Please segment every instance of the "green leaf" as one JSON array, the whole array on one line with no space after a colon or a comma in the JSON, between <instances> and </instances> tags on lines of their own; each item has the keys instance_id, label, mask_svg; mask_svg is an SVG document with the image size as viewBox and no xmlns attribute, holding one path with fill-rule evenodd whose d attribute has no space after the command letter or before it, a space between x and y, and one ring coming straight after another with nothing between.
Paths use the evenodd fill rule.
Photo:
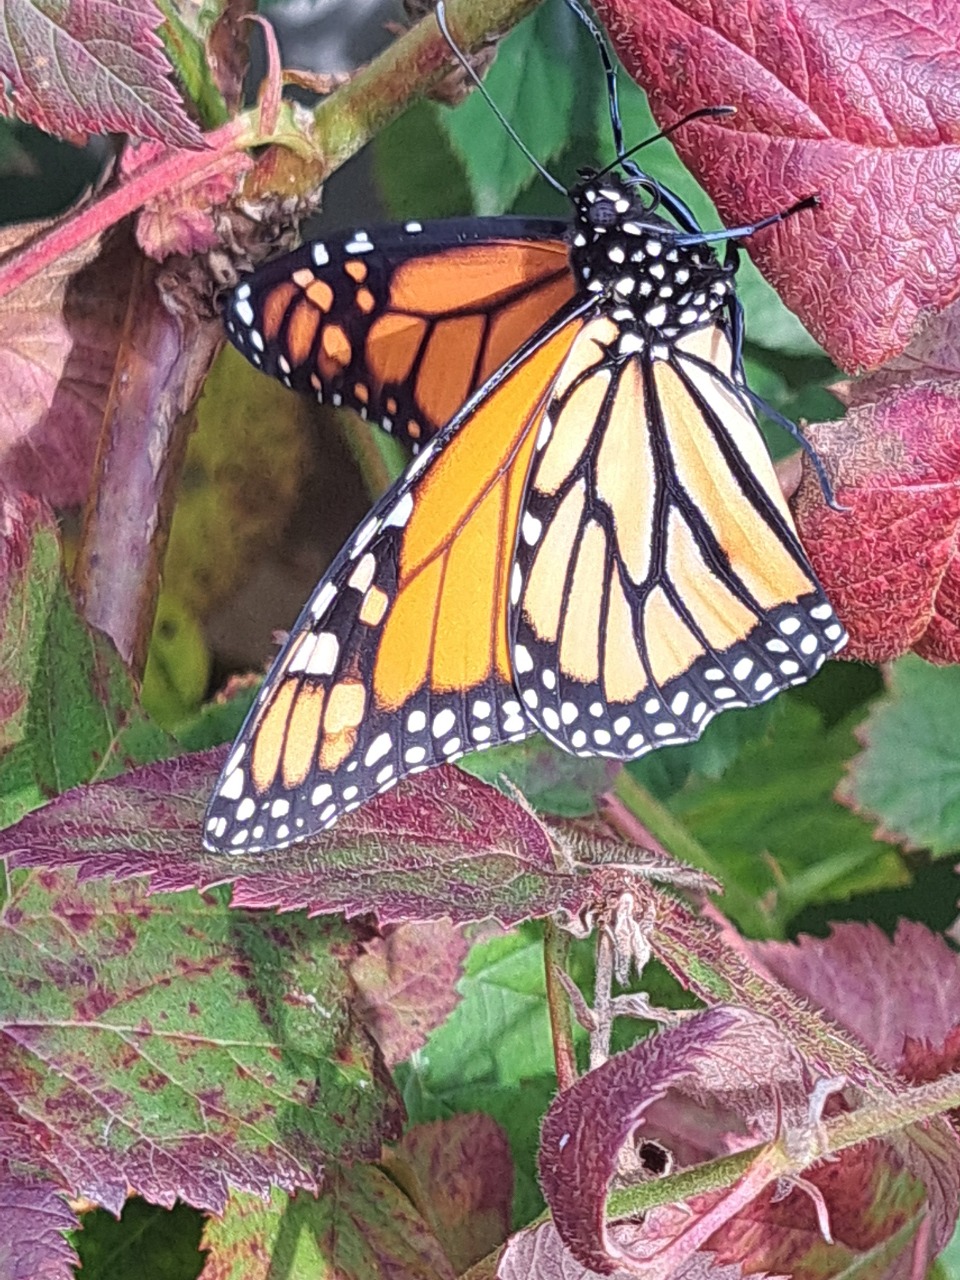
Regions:
<instances>
[{"instance_id":1,"label":"green leaf","mask_svg":"<svg viewBox=\"0 0 960 1280\"><path fill-rule=\"evenodd\" d=\"M956 667L935 667L914 656L906 656L890 666L887 693L877 701L858 731L864 750L852 761L840 797L858 812L876 819L888 835L914 847L928 848L936 856L955 853L960 846L960 740L956 731L960 709L960 670Z\"/></svg>"},{"instance_id":2,"label":"green leaf","mask_svg":"<svg viewBox=\"0 0 960 1280\"><path fill-rule=\"evenodd\" d=\"M211 661L202 628L197 620L171 592L162 592L158 603L153 632L141 693L144 708L163 727L173 731L177 725L198 712L208 685Z\"/></svg>"},{"instance_id":3,"label":"green leaf","mask_svg":"<svg viewBox=\"0 0 960 1280\"><path fill-rule=\"evenodd\" d=\"M444 115L441 109L427 102L418 102L379 134L372 143L377 188L391 217L397 220L449 217L470 212L471 196L462 165L449 145Z\"/></svg>"},{"instance_id":4,"label":"green leaf","mask_svg":"<svg viewBox=\"0 0 960 1280\"><path fill-rule=\"evenodd\" d=\"M204 1239L210 1268L224 1280L267 1280L275 1276L290 1280L316 1280L320 1277L334 1277L338 1280L368 1280L382 1276L408 1277L412 1280L454 1280L455 1273L436 1239L405 1195L382 1171L370 1165L329 1169L320 1196L299 1195L291 1200L276 1191L267 1205L251 1196L233 1196L222 1219L208 1221Z\"/></svg>"},{"instance_id":5,"label":"green leaf","mask_svg":"<svg viewBox=\"0 0 960 1280\"><path fill-rule=\"evenodd\" d=\"M171 755L174 742L139 709L132 680L108 638L89 629L79 616L61 575L59 542L53 519L24 496L8 503L8 529L3 548L3 559L18 551L18 559L5 578L0 611L0 688L6 690L0 722L0 743L8 747L0 756L0 825L7 826L44 801L90 779L111 777L134 765Z\"/></svg>"},{"instance_id":6,"label":"green leaf","mask_svg":"<svg viewBox=\"0 0 960 1280\"><path fill-rule=\"evenodd\" d=\"M868 824L836 802L833 794L855 743L851 729L845 722L826 731L817 712L795 700L782 698L783 711L774 718L764 738L749 743L719 781L691 778L687 787L668 802L672 813L713 857L712 867L720 866L727 892L722 906L752 936L782 936L793 914L811 902L844 899L851 895L907 883L909 877L895 848L875 839Z\"/></svg>"},{"instance_id":7,"label":"green leaf","mask_svg":"<svg viewBox=\"0 0 960 1280\"><path fill-rule=\"evenodd\" d=\"M720 779L748 744L762 740L768 732L772 720L777 716L782 699L750 708L734 709L714 718L698 741L652 752L625 766L630 776L660 799L665 799L680 790L692 775L715 780Z\"/></svg>"},{"instance_id":8,"label":"green leaf","mask_svg":"<svg viewBox=\"0 0 960 1280\"><path fill-rule=\"evenodd\" d=\"M596 799L612 786L621 767L619 762L598 758L579 758L562 751L538 734L524 742L504 745L487 752L470 754L458 762L459 767L472 775L499 787L507 795L513 795L511 788L517 788L535 810L561 817L583 817L596 813Z\"/></svg>"},{"instance_id":9,"label":"green leaf","mask_svg":"<svg viewBox=\"0 0 960 1280\"><path fill-rule=\"evenodd\" d=\"M423 1123L457 1113L482 1111L496 1119L508 1134L517 1171L514 1199L514 1222L527 1222L543 1207L535 1175L539 1122L557 1088L543 973L543 943L539 929L527 926L474 946L467 959L464 976L458 986L462 999L447 1021L431 1035L425 1047L395 1073L411 1123Z\"/></svg>"},{"instance_id":10,"label":"green leaf","mask_svg":"<svg viewBox=\"0 0 960 1280\"><path fill-rule=\"evenodd\" d=\"M248 678L237 690L220 700L204 705L195 716L179 724L176 728L177 741L186 752L199 751L234 740L260 687L260 681Z\"/></svg>"},{"instance_id":11,"label":"green leaf","mask_svg":"<svg viewBox=\"0 0 960 1280\"><path fill-rule=\"evenodd\" d=\"M516 27L502 43L495 62L484 81L488 92L516 132L541 163L547 163L562 150L570 133L575 86L569 70L579 44L575 17L564 5L546 5ZM530 182L536 173L527 157L494 116L489 105L479 93L472 94L462 105L439 116L453 150L462 160L477 214L501 213Z\"/></svg>"},{"instance_id":12,"label":"green leaf","mask_svg":"<svg viewBox=\"0 0 960 1280\"><path fill-rule=\"evenodd\" d=\"M207 56L205 42L222 6L204 5L181 6L173 4L170 0L157 0L158 6L165 18L158 31L166 52L199 115L204 128L211 129L226 123L229 114L211 69L211 61Z\"/></svg>"},{"instance_id":13,"label":"green leaf","mask_svg":"<svg viewBox=\"0 0 960 1280\"><path fill-rule=\"evenodd\" d=\"M69 874L46 871L18 878L0 921L0 1047L4 1064L4 1095L9 1116L5 1153L10 1160L41 1160L59 1172L66 1186L116 1213L131 1185L150 1201L170 1205L176 1198L219 1212L231 1186L264 1195L271 1186L315 1188L328 1158L371 1158L397 1129L396 1099L383 1083L370 1040L353 1011L354 987L343 962L354 937L338 920L248 913L226 907L227 894L149 895L138 881L78 885Z\"/></svg>"},{"instance_id":14,"label":"green leaf","mask_svg":"<svg viewBox=\"0 0 960 1280\"><path fill-rule=\"evenodd\" d=\"M84 1280L114 1280L118 1277L135 1275L138 1280L194 1280L200 1273L204 1260L199 1250L203 1219L198 1212L181 1203L170 1210L133 1198L125 1203L120 1219L102 1209L83 1215L83 1230L75 1233L74 1239Z\"/></svg>"}]
</instances>

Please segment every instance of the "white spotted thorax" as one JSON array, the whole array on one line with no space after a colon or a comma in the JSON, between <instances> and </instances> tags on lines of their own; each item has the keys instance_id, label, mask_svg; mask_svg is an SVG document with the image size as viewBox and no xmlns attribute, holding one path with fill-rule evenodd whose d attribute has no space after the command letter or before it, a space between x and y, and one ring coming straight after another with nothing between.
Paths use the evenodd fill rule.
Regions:
<instances>
[{"instance_id":1,"label":"white spotted thorax","mask_svg":"<svg viewBox=\"0 0 960 1280\"><path fill-rule=\"evenodd\" d=\"M632 329L642 340L675 339L685 331L703 325L725 306L733 288L733 268L721 263L708 245L678 245L676 227L650 209L650 189L611 172L599 177L587 174L574 190L574 227L571 248L571 268L586 290L611 304L613 317L629 337L624 350L638 350L637 343L628 341Z\"/></svg>"}]
</instances>

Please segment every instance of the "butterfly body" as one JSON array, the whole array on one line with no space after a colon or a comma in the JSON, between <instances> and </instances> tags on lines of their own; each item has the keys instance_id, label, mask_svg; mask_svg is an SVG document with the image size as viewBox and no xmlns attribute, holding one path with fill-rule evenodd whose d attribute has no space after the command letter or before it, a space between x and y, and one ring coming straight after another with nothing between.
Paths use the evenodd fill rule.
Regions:
<instances>
[{"instance_id":1,"label":"butterfly body","mask_svg":"<svg viewBox=\"0 0 960 1280\"><path fill-rule=\"evenodd\" d=\"M660 745L693 740L720 709L758 703L811 676L846 639L804 556L757 425L740 366L740 311L733 287L736 252L720 260L700 232L661 216L649 182L628 174L585 175L573 192L573 225L538 220L494 219L353 234L282 260L236 290L227 307L230 338L257 363L322 398L351 404L413 443L421 451L340 552L299 617L249 716L210 801L204 839L210 849L252 852L306 838L410 774L539 730L568 752L632 759Z\"/></svg>"}]
</instances>

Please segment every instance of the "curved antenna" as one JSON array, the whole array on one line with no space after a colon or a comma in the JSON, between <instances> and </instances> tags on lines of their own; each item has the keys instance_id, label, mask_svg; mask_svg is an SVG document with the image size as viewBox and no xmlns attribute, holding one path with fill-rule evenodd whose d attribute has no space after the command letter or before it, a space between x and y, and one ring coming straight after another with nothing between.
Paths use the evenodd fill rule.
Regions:
<instances>
[{"instance_id":1,"label":"curved antenna","mask_svg":"<svg viewBox=\"0 0 960 1280\"><path fill-rule=\"evenodd\" d=\"M682 127L695 120L702 118L719 118L736 114L736 108L728 104L712 107L706 107L695 110L682 117L673 124L635 145L625 152L619 153L613 161L598 173L597 178L602 176L618 165L622 165L637 152L656 141L667 138ZM642 175L646 181L653 181L646 175Z\"/></svg>"},{"instance_id":2,"label":"curved antenna","mask_svg":"<svg viewBox=\"0 0 960 1280\"><path fill-rule=\"evenodd\" d=\"M617 157L613 165L621 163L633 152L624 152L623 126L619 103L619 92L616 68L611 57L604 35L592 17L577 0L566 0L567 5L580 21L592 37L597 47L603 66L607 87L608 103L614 146ZM637 172L631 176L640 176L639 167L629 166ZM601 173L608 172L611 165Z\"/></svg>"},{"instance_id":3,"label":"curved antenna","mask_svg":"<svg viewBox=\"0 0 960 1280\"><path fill-rule=\"evenodd\" d=\"M444 0L438 0L435 12L440 30L451 50L471 79L504 129L538 173L556 190L566 197L570 196L568 190L546 170L519 136L495 102L466 56L455 42L447 25Z\"/></svg>"}]
</instances>

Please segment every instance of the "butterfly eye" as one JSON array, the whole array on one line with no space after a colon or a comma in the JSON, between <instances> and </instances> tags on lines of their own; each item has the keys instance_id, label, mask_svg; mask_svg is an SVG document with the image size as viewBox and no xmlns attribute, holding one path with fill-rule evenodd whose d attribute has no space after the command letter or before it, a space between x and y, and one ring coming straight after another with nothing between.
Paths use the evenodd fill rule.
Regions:
<instances>
[{"instance_id":1,"label":"butterfly eye","mask_svg":"<svg viewBox=\"0 0 960 1280\"><path fill-rule=\"evenodd\" d=\"M587 216L590 224L595 227L609 228L616 224L618 217L617 212L612 201L605 199L600 199L589 207Z\"/></svg>"}]
</instances>

